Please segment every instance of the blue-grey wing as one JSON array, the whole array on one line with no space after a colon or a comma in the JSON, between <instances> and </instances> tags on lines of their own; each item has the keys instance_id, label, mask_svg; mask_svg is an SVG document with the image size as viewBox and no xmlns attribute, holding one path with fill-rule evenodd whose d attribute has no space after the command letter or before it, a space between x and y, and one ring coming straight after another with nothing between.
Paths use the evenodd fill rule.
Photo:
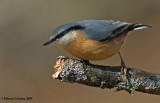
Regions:
<instances>
[{"instance_id":1,"label":"blue-grey wing","mask_svg":"<svg viewBox=\"0 0 160 103\"><path fill-rule=\"evenodd\" d=\"M110 38L114 38L115 37L119 34L123 32L126 27L130 24L132 23L130 23L117 21L109 20L84 20L86 21L81 21L77 24L79 24L85 27L84 33L86 38L88 38L92 40L102 41L107 40Z\"/></svg>"}]
</instances>

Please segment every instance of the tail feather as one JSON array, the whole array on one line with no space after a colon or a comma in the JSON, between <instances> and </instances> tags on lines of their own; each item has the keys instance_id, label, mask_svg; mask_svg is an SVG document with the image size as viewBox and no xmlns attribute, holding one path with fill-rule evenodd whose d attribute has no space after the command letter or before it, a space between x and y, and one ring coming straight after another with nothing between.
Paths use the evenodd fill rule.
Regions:
<instances>
[{"instance_id":1,"label":"tail feather","mask_svg":"<svg viewBox=\"0 0 160 103\"><path fill-rule=\"evenodd\" d=\"M141 24L133 23L129 23L127 24L121 25L121 26L113 30L112 33L116 34L120 34L126 32L134 30L144 29L145 28L149 28L153 26Z\"/></svg>"},{"instance_id":2,"label":"tail feather","mask_svg":"<svg viewBox=\"0 0 160 103\"><path fill-rule=\"evenodd\" d=\"M133 30L137 30L147 28L153 27L150 25L138 24L130 24L132 25L128 26L127 30L129 31Z\"/></svg>"}]
</instances>

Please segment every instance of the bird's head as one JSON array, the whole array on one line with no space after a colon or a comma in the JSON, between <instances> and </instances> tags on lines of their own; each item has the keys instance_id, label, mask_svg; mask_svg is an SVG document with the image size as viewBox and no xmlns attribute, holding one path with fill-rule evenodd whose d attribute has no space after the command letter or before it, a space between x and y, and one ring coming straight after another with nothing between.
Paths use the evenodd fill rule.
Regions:
<instances>
[{"instance_id":1,"label":"bird's head","mask_svg":"<svg viewBox=\"0 0 160 103\"><path fill-rule=\"evenodd\" d=\"M44 46L48 45L52 43L54 44L63 45L67 43L73 38L75 37L77 29L78 30L83 30L84 28L84 27L80 25L75 22L67 24L57 27L54 31L53 31L49 41L46 42L42 45Z\"/></svg>"}]
</instances>

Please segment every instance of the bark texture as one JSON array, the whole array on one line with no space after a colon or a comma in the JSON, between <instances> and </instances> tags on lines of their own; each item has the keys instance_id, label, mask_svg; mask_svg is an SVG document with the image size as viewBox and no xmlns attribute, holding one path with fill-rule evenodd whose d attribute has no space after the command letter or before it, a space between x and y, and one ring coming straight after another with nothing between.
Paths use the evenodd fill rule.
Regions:
<instances>
[{"instance_id":1,"label":"bark texture","mask_svg":"<svg viewBox=\"0 0 160 103\"><path fill-rule=\"evenodd\" d=\"M61 56L57 58L57 61L55 67L54 65L55 71L55 72L52 76L54 77L53 78L61 80L63 82L77 83L86 85L90 86L99 87L103 89L106 88L112 88L117 87L117 90L115 91L125 90L132 94L136 91L153 94L160 95L160 74L152 73L140 70L141 69L132 68L128 68L127 66L127 75L125 76L124 77L121 73L121 66L108 66L96 65L88 63L84 63L83 61L75 59L69 59L65 57Z\"/></svg>"}]
</instances>

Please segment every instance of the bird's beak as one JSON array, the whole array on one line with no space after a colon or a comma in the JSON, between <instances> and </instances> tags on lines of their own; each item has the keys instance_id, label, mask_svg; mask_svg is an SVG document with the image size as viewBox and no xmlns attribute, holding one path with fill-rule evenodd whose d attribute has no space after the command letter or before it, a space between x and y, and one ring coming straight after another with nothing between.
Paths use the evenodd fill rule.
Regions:
<instances>
[{"instance_id":1,"label":"bird's beak","mask_svg":"<svg viewBox=\"0 0 160 103\"><path fill-rule=\"evenodd\" d=\"M54 40L52 39L48 41L43 44L43 46L49 45L50 44L54 42Z\"/></svg>"}]
</instances>

